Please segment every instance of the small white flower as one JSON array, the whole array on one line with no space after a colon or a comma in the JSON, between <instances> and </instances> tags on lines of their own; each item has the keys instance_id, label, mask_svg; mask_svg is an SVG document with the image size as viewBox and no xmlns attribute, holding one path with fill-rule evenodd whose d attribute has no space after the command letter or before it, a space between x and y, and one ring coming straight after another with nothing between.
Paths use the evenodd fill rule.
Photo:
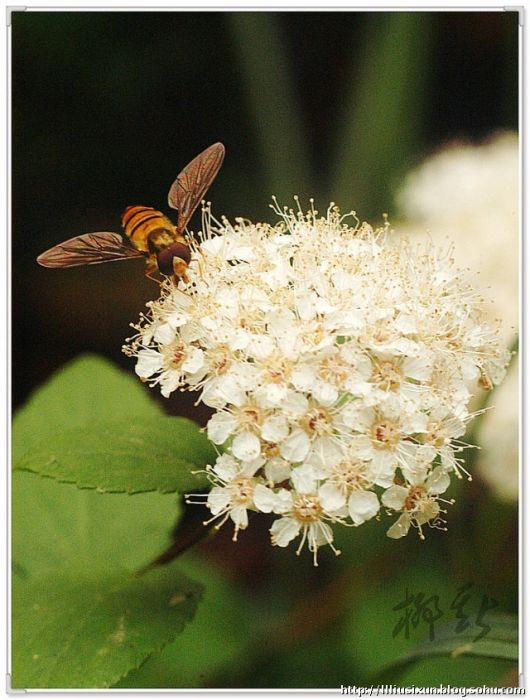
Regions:
<instances>
[{"instance_id":1,"label":"small white flower","mask_svg":"<svg viewBox=\"0 0 530 700\"><path fill-rule=\"evenodd\" d=\"M206 503L213 516L209 522L220 519L215 528L220 528L229 517L235 525L233 540L237 539L238 532L246 528L248 524L247 509L255 509L253 498L256 486L258 482L254 476L260 465L259 461L242 466L233 458L227 454L220 456L213 467L208 467L207 471L214 485L207 497ZM203 494L187 496L187 502L192 503L196 502L203 503ZM198 501L192 501L193 496Z\"/></svg>"},{"instance_id":2,"label":"small white flower","mask_svg":"<svg viewBox=\"0 0 530 700\"><path fill-rule=\"evenodd\" d=\"M346 505L349 514L354 524L359 525L377 515L380 507L377 495L369 489L374 485L375 475L371 470L371 464L352 456L345 455L343 459L332 466L327 475L327 480L320 490L320 494L327 511L337 511Z\"/></svg>"},{"instance_id":3,"label":"small white flower","mask_svg":"<svg viewBox=\"0 0 530 700\"><path fill-rule=\"evenodd\" d=\"M417 527L420 538L424 539L422 525L429 523L430 527L445 529L441 526L444 521L440 517L441 509L437 501L440 494L448 488L450 481L446 471L441 467L437 467L428 475L419 475L406 486L394 485L384 492L382 499L382 504L396 511L402 511L402 516L388 529L387 534L390 538L397 539L406 535L410 528L411 524Z\"/></svg>"},{"instance_id":4,"label":"small white flower","mask_svg":"<svg viewBox=\"0 0 530 700\"><path fill-rule=\"evenodd\" d=\"M317 566L317 558L318 548L323 545L328 544L337 555L341 552L333 546L333 532L327 521L336 522L340 519L327 511L324 505L318 488L315 483L313 490L306 492L286 491L282 488L276 497L274 512L283 513L282 517L274 521L270 530L272 544L281 547L285 547L301 534L301 540L296 554L301 552L305 542L313 556L314 565Z\"/></svg>"},{"instance_id":5,"label":"small white flower","mask_svg":"<svg viewBox=\"0 0 530 700\"><path fill-rule=\"evenodd\" d=\"M141 349L138 354L138 361L135 372L146 381L158 373L158 377L150 385L160 384L162 396L167 397L186 380L190 380L192 375L197 374L202 367L203 352L198 348L193 346L186 347L182 341L175 338L174 334L167 325L162 336L168 338L171 334L171 340L166 344L160 346L161 350L157 351L149 348Z\"/></svg>"}]
</instances>

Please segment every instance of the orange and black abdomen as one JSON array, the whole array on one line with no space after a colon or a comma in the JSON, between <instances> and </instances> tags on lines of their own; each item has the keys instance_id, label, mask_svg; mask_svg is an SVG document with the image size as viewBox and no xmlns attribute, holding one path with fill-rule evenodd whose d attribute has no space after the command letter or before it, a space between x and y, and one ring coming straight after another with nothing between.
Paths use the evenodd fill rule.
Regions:
<instances>
[{"instance_id":1,"label":"orange and black abdomen","mask_svg":"<svg viewBox=\"0 0 530 700\"><path fill-rule=\"evenodd\" d=\"M174 227L170 220L160 212L151 207L139 205L134 205L126 208L122 215L122 225L126 234L138 250L149 253L154 252L152 244L153 240L152 234L157 233L156 238L163 239L166 245L175 240ZM151 235L151 247L149 238Z\"/></svg>"}]
</instances>

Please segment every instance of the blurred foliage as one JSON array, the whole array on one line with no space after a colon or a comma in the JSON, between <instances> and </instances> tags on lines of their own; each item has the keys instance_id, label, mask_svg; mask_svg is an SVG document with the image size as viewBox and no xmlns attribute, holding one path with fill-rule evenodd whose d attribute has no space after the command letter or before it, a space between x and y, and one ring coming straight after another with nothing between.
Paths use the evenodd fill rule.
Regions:
<instances>
[{"instance_id":1,"label":"blurred foliage","mask_svg":"<svg viewBox=\"0 0 530 700\"><path fill-rule=\"evenodd\" d=\"M255 128L261 159L264 165L264 190L288 198L296 193L306 198L313 194L310 184L312 174L308 150L305 145L303 116L289 64L283 27L278 14L266 12L258 13L247 12L243 13L228 13L227 17L234 39L234 47L239 54L242 83L247 94L249 117Z\"/></svg>"},{"instance_id":2,"label":"blurred foliage","mask_svg":"<svg viewBox=\"0 0 530 700\"><path fill-rule=\"evenodd\" d=\"M366 218L388 212L389 194L407 167L442 142L461 137L477 140L500 128L518 128L518 12L474 12L196 12L16 12L12 14L13 122L13 399L17 405L56 368L81 352L97 351L132 371L131 362L119 353L129 325L157 290L142 274L142 263L53 272L39 269L33 260L43 249L67 237L92 230L119 230L119 215L128 204L139 203L166 209L166 192L180 168L209 143L220 140L228 147L225 165L209 193L215 214L272 219L268 206L271 193L289 205L293 194L313 196L322 209L330 199ZM496 612L517 613L517 507L500 503L479 479L452 487L457 503L449 508L449 534L429 530L426 543L413 536L394 542L385 537L389 517L338 534L341 557L325 551L316 570L308 557L269 546L267 517L255 520L234 545L227 530L183 557L177 568L205 585L205 597L194 620L176 640L120 681L122 687L329 687L377 682L382 670L428 631L421 622L407 639L392 634L406 590L438 596L444 605L443 623L455 622L450 604L459 587L472 582L474 594L498 600ZM24 473L15 475L13 552L17 575L25 575L28 557L39 567L60 567L77 556L89 563L98 558L133 570L162 551L177 510L174 497L155 494L101 496ZM384 683L517 684L516 668L510 661L463 657L420 660ZM188 416L204 425L209 411L193 406L194 398L182 394L165 401L152 392L167 413ZM86 394L105 421L123 409L97 401L97 386ZM137 397L131 385L122 393Z\"/></svg>"},{"instance_id":3,"label":"blurred foliage","mask_svg":"<svg viewBox=\"0 0 530 700\"><path fill-rule=\"evenodd\" d=\"M354 67L354 74L345 85L344 111L336 133L336 142L334 153L335 173L327 196L334 201L360 203L363 217L380 216L392 200L392 193L397 177L404 174L410 165L415 153L425 137L422 129L428 93L428 75L430 36L433 17L419 13L396 12L370 18L366 28L362 58Z\"/></svg>"}]
</instances>

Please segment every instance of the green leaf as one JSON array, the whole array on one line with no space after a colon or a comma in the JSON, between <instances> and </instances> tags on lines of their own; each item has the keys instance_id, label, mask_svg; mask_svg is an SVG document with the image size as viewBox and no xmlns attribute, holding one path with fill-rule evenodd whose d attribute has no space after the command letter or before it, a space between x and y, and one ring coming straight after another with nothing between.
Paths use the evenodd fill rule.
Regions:
<instances>
[{"instance_id":1,"label":"green leaf","mask_svg":"<svg viewBox=\"0 0 530 700\"><path fill-rule=\"evenodd\" d=\"M396 565L394 570L380 572L376 570L365 574L366 579L358 594L352 597L344 629L345 637L344 642L354 659L368 678L374 676L381 667L391 665L394 659L406 652L413 642L422 637L427 631L426 622L420 617L416 625L411 625L398 634L393 633L404 612L394 609L405 597L407 591L413 594L424 593L429 597L433 595L438 596L438 601L445 603L452 594L451 583L437 562L425 557L420 564L401 571L403 566ZM372 577L376 577L377 586L373 586L368 583Z\"/></svg>"},{"instance_id":2,"label":"green leaf","mask_svg":"<svg viewBox=\"0 0 530 700\"><path fill-rule=\"evenodd\" d=\"M103 492L136 493L155 490L166 492L193 490L207 485L206 477L190 474L215 460L216 455L212 445L191 420L164 416L158 406L149 398L142 385L105 360L89 355L69 364L38 390L15 418L13 426L13 462L15 469L27 470L84 488L93 488Z\"/></svg>"},{"instance_id":3,"label":"green leaf","mask_svg":"<svg viewBox=\"0 0 530 700\"><path fill-rule=\"evenodd\" d=\"M76 569L83 567L120 567L135 571L167 546L168 533L178 513L178 505L174 496L162 496L157 493L138 494L133 497L121 494L100 494L92 490L82 490L25 472L14 472L12 476L12 559L15 564L31 574L52 568L60 569L75 562Z\"/></svg>"},{"instance_id":4,"label":"green leaf","mask_svg":"<svg viewBox=\"0 0 530 700\"><path fill-rule=\"evenodd\" d=\"M179 559L179 567L187 574L198 580L207 582L205 593L193 622L175 640L158 654L152 656L139 669L132 671L116 685L121 688L164 688L215 687L221 676L224 686L229 687L253 657L252 650L260 636L257 630L259 626L256 622L257 609L250 607L253 600L215 568L191 554Z\"/></svg>"},{"instance_id":5,"label":"green leaf","mask_svg":"<svg viewBox=\"0 0 530 700\"><path fill-rule=\"evenodd\" d=\"M12 654L12 683L15 688L102 688L114 684L132 668L136 668L149 656L171 641L194 615L202 588L171 569L159 570L139 579L127 572L91 571L74 571L42 575L14 586L13 605L16 612L13 627Z\"/></svg>"},{"instance_id":6,"label":"green leaf","mask_svg":"<svg viewBox=\"0 0 530 700\"><path fill-rule=\"evenodd\" d=\"M166 567L139 578L132 576L135 571L166 545L169 528L175 518L178 508L174 498L152 493L139 494L133 498L118 494L99 494L94 491L77 489L25 472L14 472L12 505L13 527L12 556L14 561L12 612L13 647L13 683L18 687L108 687L175 638L195 610L199 588L174 570ZM96 654L119 629L119 621L124 614L130 633L129 642L107 654ZM171 597L192 590L193 596L179 604L174 597L176 610L167 604ZM85 642L78 635L78 622L85 620ZM53 668L53 653L65 661L60 668ZM93 617L87 618L86 609L92 610ZM72 661L61 655L72 653ZM38 634L31 642L32 629ZM34 615L42 609L42 618Z\"/></svg>"},{"instance_id":7,"label":"green leaf","mask_svg":"<svg viewBox=\"0 0 530 700\"><path fill-rule=\"evenodd\" d=\"M162 411L149 396L145 388L138 380L124 373L107 360L93 355L87 355L74 360L56 373L34 393L24 407L16 413L13 423L13 460L30 451L34 445L53 434L78 426L85 426L94 422L102 423L111 420L133 417L155 417L163 415Z\"/></svg>"},{"instance_id":8,"label":"green leaf","mask_svg":"<svg viewBox=\"0 0 530 700\"><path fill-rule=\"evenodd\" d=\"M161 416L157 418L117 420L104 423L94 423L53 434L36 444L15 462L14 469L29 471L67 483L74 483L81 488L94 488L101 492L125 492L129 494L157 490L163 493L174 492L184 492L206 486L208 482L204 474L192 474L197 470L214 461L216 456L214 449L195 423L187 419Z\"/></svg>"},{"instance_id":9,"label":"green leaf","mask_svg":"<svg viewBox=\"0 0 530 700\"><path fill-rule=\"evenodd\" d=\"M449 656L455 659L462 656L486 657L497 659L504 659L517 662L518 658L518 624L516 615L490 613L487 617L487 624L491 629L480 639L476 638L481 635L470 625L469 631L465 630L459 633L455 633L455 623L446 625L437 630L435 639L431 641L429 637L424 638L396 660L392 665L382 670L382 673L388 672L393 674L403 670L412 663L420 659L438 656Z\"/></svg>"},{"instance_id":10,"label":"green leaf","mask_svg":"<svg viewBox=\"0 0 530 700\"><path fill-rule=\"evenodd\" d=\"M518 681L517 664L504 659L496 659L484 657L463 656L454 658L441 656L420 659L413 663L399 675L399 686L429 686L450 685L460 687L475 687L484 685L490 687L508 686L517 685Z\"/></svg>"}]
</instances>

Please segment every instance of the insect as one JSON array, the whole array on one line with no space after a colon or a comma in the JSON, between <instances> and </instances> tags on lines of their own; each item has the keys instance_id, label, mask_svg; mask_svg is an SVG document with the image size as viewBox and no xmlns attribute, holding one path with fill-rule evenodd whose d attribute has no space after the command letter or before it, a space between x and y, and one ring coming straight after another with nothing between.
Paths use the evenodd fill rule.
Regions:
<instances>
[{"instance_id":1,"label":"insect","mask_svg":"<svg viewBox=\"0 0 530 700\"><path fill-rule=\"evenodd\" d=\"M120 218L127 238L113 232L101 232L87 233L64 241L39 255L37 261L40 265L50 268L66 268L142 257L146 258L146 275L154 280L156 273L187 281L186 273L191 257L190 246L184 232L199 203L217 175L224 159L225 149L222 143L215 143L203 151L185 166L171 186L168 196L168 205L178 211L177 225L173 224L164 214L150 207L137 205L127 207Z\"/></svg>"}]
</instances>

